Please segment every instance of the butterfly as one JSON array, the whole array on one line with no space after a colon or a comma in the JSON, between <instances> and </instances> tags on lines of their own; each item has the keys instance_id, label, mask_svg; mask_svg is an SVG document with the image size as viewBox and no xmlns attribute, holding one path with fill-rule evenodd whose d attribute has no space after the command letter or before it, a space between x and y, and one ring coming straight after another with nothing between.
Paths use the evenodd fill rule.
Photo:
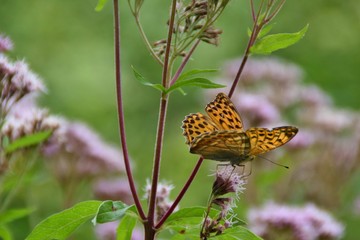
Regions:
<instances>
[{"instance_id":1,"label":"butterfly","mask_svg":"<svg viewBox=\"0 0 360 240\"><path fill-rule=\"evenodd\" d=\"M206 159L214 160L222 162L230 162L231 165L239 165L247 161L251 161L258 155L262 154L279 147L290 141L297 133L298 129L292 126L282 126L271 129L263 128L250 128L244 132L242 120L235 107L227 95L223 93L219 93L216 97L214 101L210 102L205 108L207 115L199 113L188 114L183 121L182 127L186 142L190 147L190 153L202 155Z\"/></svg>"}]
</instances>

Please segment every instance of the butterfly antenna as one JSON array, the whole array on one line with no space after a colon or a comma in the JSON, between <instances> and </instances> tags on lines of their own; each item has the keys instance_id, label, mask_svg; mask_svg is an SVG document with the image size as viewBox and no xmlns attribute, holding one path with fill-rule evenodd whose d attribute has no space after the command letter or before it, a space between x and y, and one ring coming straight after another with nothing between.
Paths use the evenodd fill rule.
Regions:
<instances>
[{"instance_id":1,"label":"butterfly antenna","mask_svg":"<svg viewBox=\"0 0 360 240\"><path fill-rule=\"evenodd\" d=\"M278 166L285 167L283 168L289 169L289 167L285 165L275 162L269 159L262 156L258 156L258 157L268 161Z\"/></svg>"}]
</instances>

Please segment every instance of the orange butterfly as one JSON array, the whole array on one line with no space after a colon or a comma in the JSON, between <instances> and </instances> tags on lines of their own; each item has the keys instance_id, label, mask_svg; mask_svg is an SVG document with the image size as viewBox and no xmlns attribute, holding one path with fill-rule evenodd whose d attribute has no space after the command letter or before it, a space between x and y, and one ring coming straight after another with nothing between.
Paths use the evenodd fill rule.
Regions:
<instances>
[{"instance_id":1,"label":"orange butterfly","mask_svg":"<svg viewBox=\"0 0 360 240\"><path fill-rule=\"evenodd\" d=\"M187 115L183 121L183 134L186 138L186 142L190 147L190 152L196 154L202 155L205 159L209 159L224 162L230 162L231 165L239 165L244 162L253 160L256 155L262 154L279 147L291 140L297 134L298 130L296 127L288 126L276 127L271 130L264 128L251 128L244 132L242 121L233 104L226 94L220 92L214 101L210 102L205 109L208 116L198 113Z\"/></svg>"}]
</instances>

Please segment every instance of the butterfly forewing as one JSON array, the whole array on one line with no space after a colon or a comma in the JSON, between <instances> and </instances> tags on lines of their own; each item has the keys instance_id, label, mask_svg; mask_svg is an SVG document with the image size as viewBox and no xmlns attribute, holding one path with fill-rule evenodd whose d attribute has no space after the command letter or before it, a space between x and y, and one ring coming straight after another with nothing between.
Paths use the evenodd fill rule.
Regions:
<instances>
[{"instance_id":1,"label":"butterfly forewing","mask_svg":"<svg viewBox=\"0 0 360 240\"><path fill-rule=\"evenodd\" d=\"M298 131L297 127L287 126L278 127L271 130L264 128L251 128L246 131L247 136L249 137L251 146L250 155L256 155L264 153L274 149L281 146L291 140L295 136Z\"/></svg>"},{"instance_id":2,"label":"butterfly forewing","mask_svg":"<svg viewBox=\"0 0 360 240\"><path fill-rule=\"evenodd\" d=\"M183 125L182 126L183 130L183 134L186 138L186 144L190 144L194 139L196 137L204 133L216 131L217 129L216 125L212 122L210 118L200 113L195 113L197 114L191 114L187 115L183 121Z\"/></svg>"},{"instance_id":3,"label":"butterfly forewing","mask_svg":"<svg viewBox=\"0 0 360 240\"><path fill-rule=\"evenodd\" d=\"M207 105L205 109L207 113L215 124L217 125L219 129L226 130L233 129L242 130L243 132L243 125L240 117L232 102L230 100L224 93L219 93L214 101L211 102Z\"/></svg>"}]
</instances>

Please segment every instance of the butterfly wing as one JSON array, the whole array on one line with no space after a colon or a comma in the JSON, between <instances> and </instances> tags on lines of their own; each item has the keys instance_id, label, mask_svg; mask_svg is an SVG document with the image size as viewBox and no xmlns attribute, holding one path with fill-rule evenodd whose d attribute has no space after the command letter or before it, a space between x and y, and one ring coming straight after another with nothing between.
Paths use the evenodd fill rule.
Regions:
<instances>
[{"instance_id":1,"label":"butterfly wing","mask_svg":"<svg viewBox=\"0 0 360 240\"><path fill-rule=\"evenodd\" d=\"M212 121L216 124L219 129L226 130L230 130L235 129L243 131L243 126L242 121L234 105L225 93L219 93L216 97L216 99L208 104L205 109L207 113L210 117Z\"/></svg>"},{"instance_id":2,"label":"butterfly wing","mask_svg":"<svg viewBox=\"0 0 360 240\"><path fill-rule=\"evenodd\" d=\"M251 146L250 155L258 155L269 151L279 147L283 145L289 141L297 134L298 130L296 127L288 126L281 126L283 127L278 127L271 130L264 128L251 128L246 131L247 136L249 137Z\"/></svg>"},{"instance_id":3,"label":"butterfly wing","mask_svg":"<svg viewBox=\"0 0 360 240\"><path fill-rule=\"evenodd\" d=\"M183 121L182 127L183 131L183 134L186 138L186 144L190 144L189 145L193 142L194 138L204 133L208 133L217 130L217 126L214 124L210 118L200 113L194 113L196 114L191 114L187 115Z\"/></svg>"},{"instance_id":4,"label":"butterfly wing","mask_svg":"<svg viewBox=\"0 0 360 240\"><path fill-rule=\"evenodd\" d=\"M237 130L226 130L222 131L214 131L210 133L205 133L195 137L190 147L190 152L196 154L200 154L206 159L210 159L218 161L229 161L233 164L237 164L246 159L247 159L250 148L250 142L248 136L244 132Z\"/></svg>"}]
</instances>

